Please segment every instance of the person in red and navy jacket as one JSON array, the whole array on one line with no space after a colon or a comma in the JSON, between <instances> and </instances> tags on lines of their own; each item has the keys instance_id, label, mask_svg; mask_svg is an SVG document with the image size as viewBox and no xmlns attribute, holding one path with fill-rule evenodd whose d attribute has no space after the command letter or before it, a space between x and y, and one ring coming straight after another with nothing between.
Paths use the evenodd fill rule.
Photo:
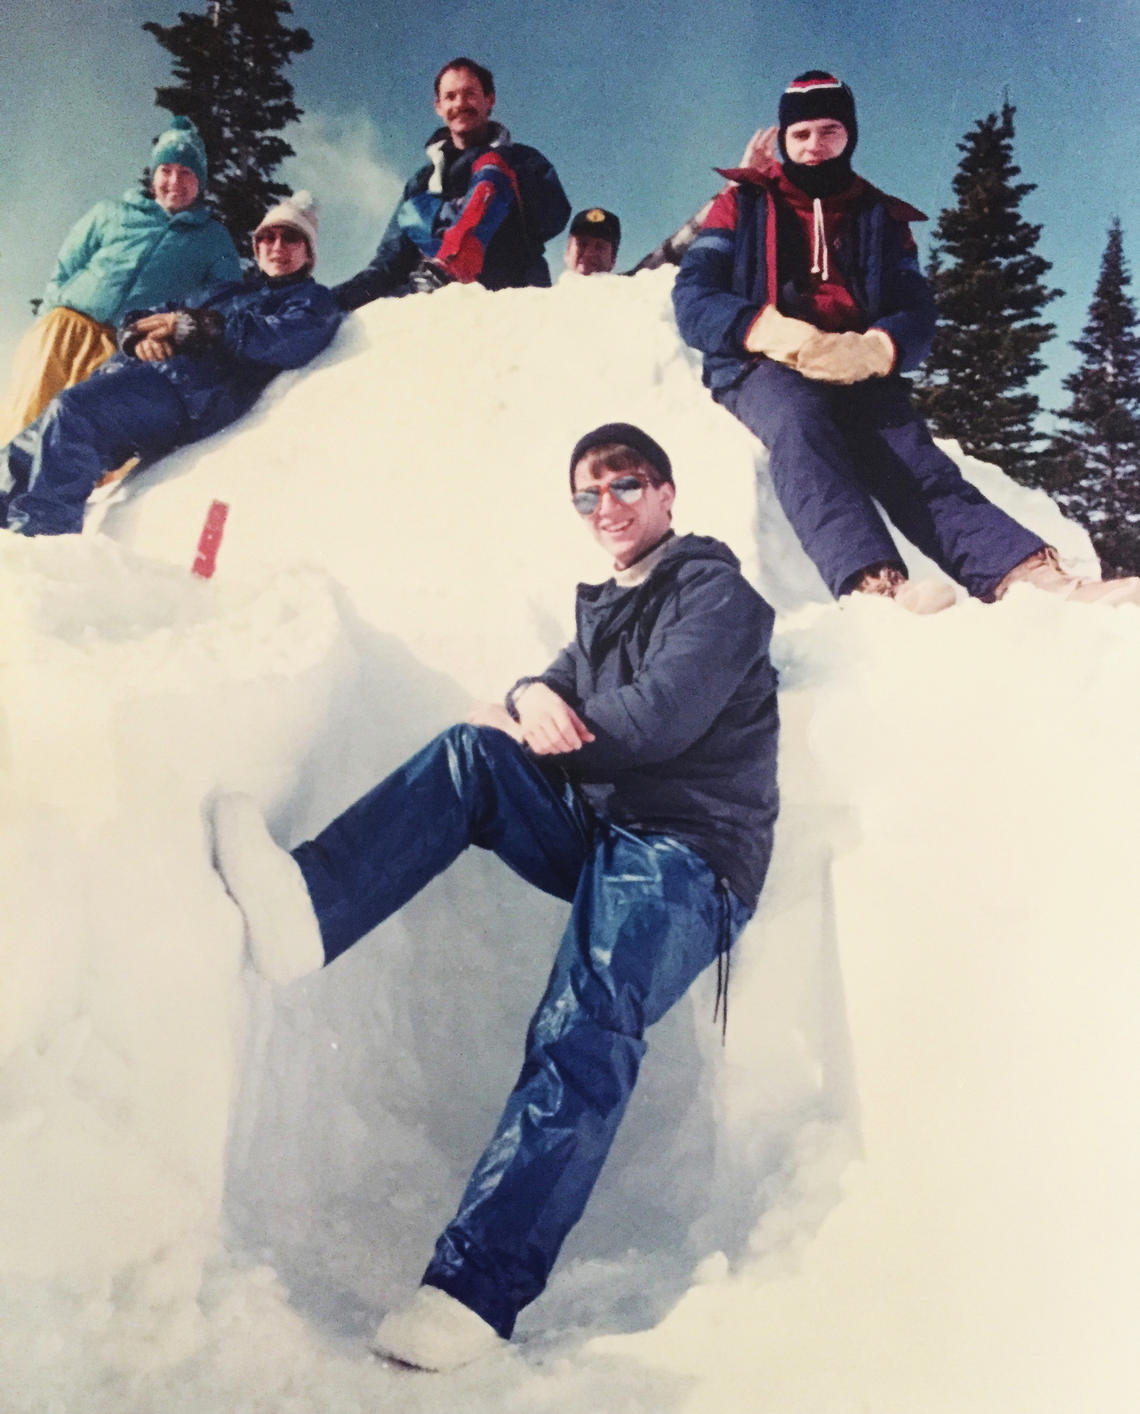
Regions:
<instances>
[{"instance_id":1,"label":"person in red and navy jacket","mask_svg":"<svg viewBox=\"0 0 1140 1414\"><path fill-rule=\"evenodd\" d=\"M544 244L565 228L572 210L554 168L537 149L513 142L507 129L490 118L496 97L491 70L462 56L448 62L435 79L435 110L446 125L434 132L425 147L429 161L411 179L369 266L333 290L342 309L351 310L378 298L431 291L451 282L478 283L491 290L509 287L550 286L551 277L543 252Z\"/></svg>"},{"instance_id":2,"label":"person in red and navy jacket","mask_svg":"<svg viewBox=\"0 0 1140 1414\"><path fill-rule=\"evenodd\" d=\"M776 492L804 548L836 597L855 590L888 595L920 613L953 603L951 586L931 581L913 585L876 501L904 535L974 596L999 598L1011 581L1040 570L1061 593L1078 585L1061 572L1049 547L985 498L936 445L910 401L901 373L915 369L928 354L935 326L935 307L908 224L924 215L855 175L850 164L858 135L853 94L836 76L815 69L796 78L780 98L779 123L755 166L721 172L734 183L717 197L677 276L673 301L682 337L704 354L704 379L712 394L766 443Z\"/></svg>"}]
</instances>

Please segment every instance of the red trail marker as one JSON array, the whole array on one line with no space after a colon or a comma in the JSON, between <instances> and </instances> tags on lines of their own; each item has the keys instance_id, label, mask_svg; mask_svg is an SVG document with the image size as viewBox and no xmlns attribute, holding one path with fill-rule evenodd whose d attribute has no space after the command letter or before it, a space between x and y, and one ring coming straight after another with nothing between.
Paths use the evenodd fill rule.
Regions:
<instances>
[{"instance_id":1,"label":"red trail marker","mask_svg":"<svg viewBox=\"0 0 1140 1414\"><path fill-rule=\"evenodd\" d=\"M216 500L211 503L198 541L196 558L192 566L192 573L204 579L211 577L214 573L217 555L220 545L229 508L227 503Z\"/></svg>"}]
</instances>

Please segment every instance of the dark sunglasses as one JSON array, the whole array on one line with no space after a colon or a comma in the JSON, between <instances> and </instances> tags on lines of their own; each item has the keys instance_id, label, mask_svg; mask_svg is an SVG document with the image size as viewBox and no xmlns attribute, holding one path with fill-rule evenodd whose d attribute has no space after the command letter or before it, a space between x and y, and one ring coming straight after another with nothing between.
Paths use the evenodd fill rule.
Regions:
<instances>
[{"instance_id":1,"label":"dark sunglasses","mask_svg":"<svg viewBox=\"0 0 1140 1414\"><path fill-rule=\"evenodd\" d=\"M276 242L291 247L305 242L305 238L301 233L290 227L269 227L255 235L255 244L272 244Z\"/></svg>"},{"instance_id":2,"label":"dark sunglasses","mask_svg":"<svg viewBox=\"0 0 1140 1414\"><path fill-rule=\"evenodd\" d=\"M592 515L598 508L604 491L608 491L621 503L627 505L634 504L641 498L648 484L646 480L634 474L627 474L615 478L604 485L591 487L575 492L572 497L573 506L583 516Z\"/></svg>"}]
</instances>

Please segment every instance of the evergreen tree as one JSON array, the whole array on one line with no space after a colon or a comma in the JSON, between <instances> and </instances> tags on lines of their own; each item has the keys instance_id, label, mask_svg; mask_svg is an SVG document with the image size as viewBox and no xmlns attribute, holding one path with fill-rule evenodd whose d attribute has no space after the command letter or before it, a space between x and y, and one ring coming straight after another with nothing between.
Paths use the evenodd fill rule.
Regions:
<instances>
[{"instance_id":1,"label":"evergreen tree","mask_svg":"<svg viewBox=\"0 0 1140 1414\"><path fill-rule=\"evenodd\" d=\"M1054 468L1054 495L1064 510L1087 527L1099 555L1109 568L1132 574L1140 572L1140 328L1135 305L1127 291L1132 279L1124 256L1121 223L1115 217L1109 229L1107 242L1083 334L1072 346L1082 355L1082 365L1063 382L1073 401L1057 415L1074 426L1056 435L1050 450Z\"/></svg>"},{"instance_id":2,"label":"evergreen tree","mask_svg":"<svg viewBox=\"0 0 1140 1414\"><path fill-rule=\"evenodd\" d=\"M149 21L142 26L173 56L174 85L156 89L156 105L193 120L202 135L209 161L209 199L241 250L249 254L249 234L272 204L288 194L289 188L273 180L274 170L294 150L278 133L303 113L294 102L292 84L282 71L295 55L309 51L313 42L306 29L285 27L281 18L293 14L288 0L208 0L204 14L180 13L178 23L168 28Z\"/></svg>"},{"instance_id":3,"label":"evergreen tree","mask_svg":"<svg viewBox=\"0 0 1140 1414\"><path fill-rule=\"evenodd\" d=\"M953 184L958 204L943 210L937 223L929 273L940 318L933 349L916 388L917 401L939 435L957 438L969 453L998 463L1015 478L1034 485L1040 477L1035 461L1037 397L1025 390L1030 379L1044 368L1037 351L1053 336L1054 326L1039 319L1044 306L1062 293L1041 283L1051 264L1035 252L1041 228L1021 219L1020 202L1036 185L1014 181L1021 171L1012 161L1014 108L1006 101L1001 110L978 122L958 145L963 156Z\"/></svg>"}]
</instances>

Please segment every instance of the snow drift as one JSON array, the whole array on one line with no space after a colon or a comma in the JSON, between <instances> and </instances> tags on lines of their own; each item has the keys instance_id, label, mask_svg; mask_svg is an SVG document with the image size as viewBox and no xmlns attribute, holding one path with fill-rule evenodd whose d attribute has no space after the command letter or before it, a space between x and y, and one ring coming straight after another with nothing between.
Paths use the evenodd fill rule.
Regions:
<instances>
[{"instance_id":1,"label":"snow drift","mask_svg":"<svg viewBox=\"0 0 1140 1414\"><path fill-rule=\"evenodd\" d=\"M0 1397L10 1414L390 1410L883 1411L931 1414L1125 1414L1137 1389L1140 1141L1133 1093L1140 1043L1131 850L1140 809L1132 710L1140 683L1140 612L1065 605L1029 590L920 621L880 601L832 606L774 502L755 441L709 401L671 320L668 271L495 294L463 288L362 309L315 366L280 379L241 425L146 471L93 516L103 534L35 543L1 534L0 761ZM567 504L566 455L581 431L616 417L641 423L671 451L678 479L678 525L725 538L780 613L783 808L771 881L735 960L726 1047L703 985L654 1032L640 1089L590 1208L510 1353L449 1378L401 1376L366 1357L361 1338L416 1279L502 1104L564 912L482 856L461 863L328 972L273 994L243 966L240 920L211 868L205 806L219 788L252 791L284 842L307 836L434 731L552 657L569 633L574 580L607 572ZM1087 539L1047 502L966 459L965 472L1085 570L1093 563ZM214 581L187 575L206 508L215 497L232 506Z\"/></svg>"}]
</instances>

